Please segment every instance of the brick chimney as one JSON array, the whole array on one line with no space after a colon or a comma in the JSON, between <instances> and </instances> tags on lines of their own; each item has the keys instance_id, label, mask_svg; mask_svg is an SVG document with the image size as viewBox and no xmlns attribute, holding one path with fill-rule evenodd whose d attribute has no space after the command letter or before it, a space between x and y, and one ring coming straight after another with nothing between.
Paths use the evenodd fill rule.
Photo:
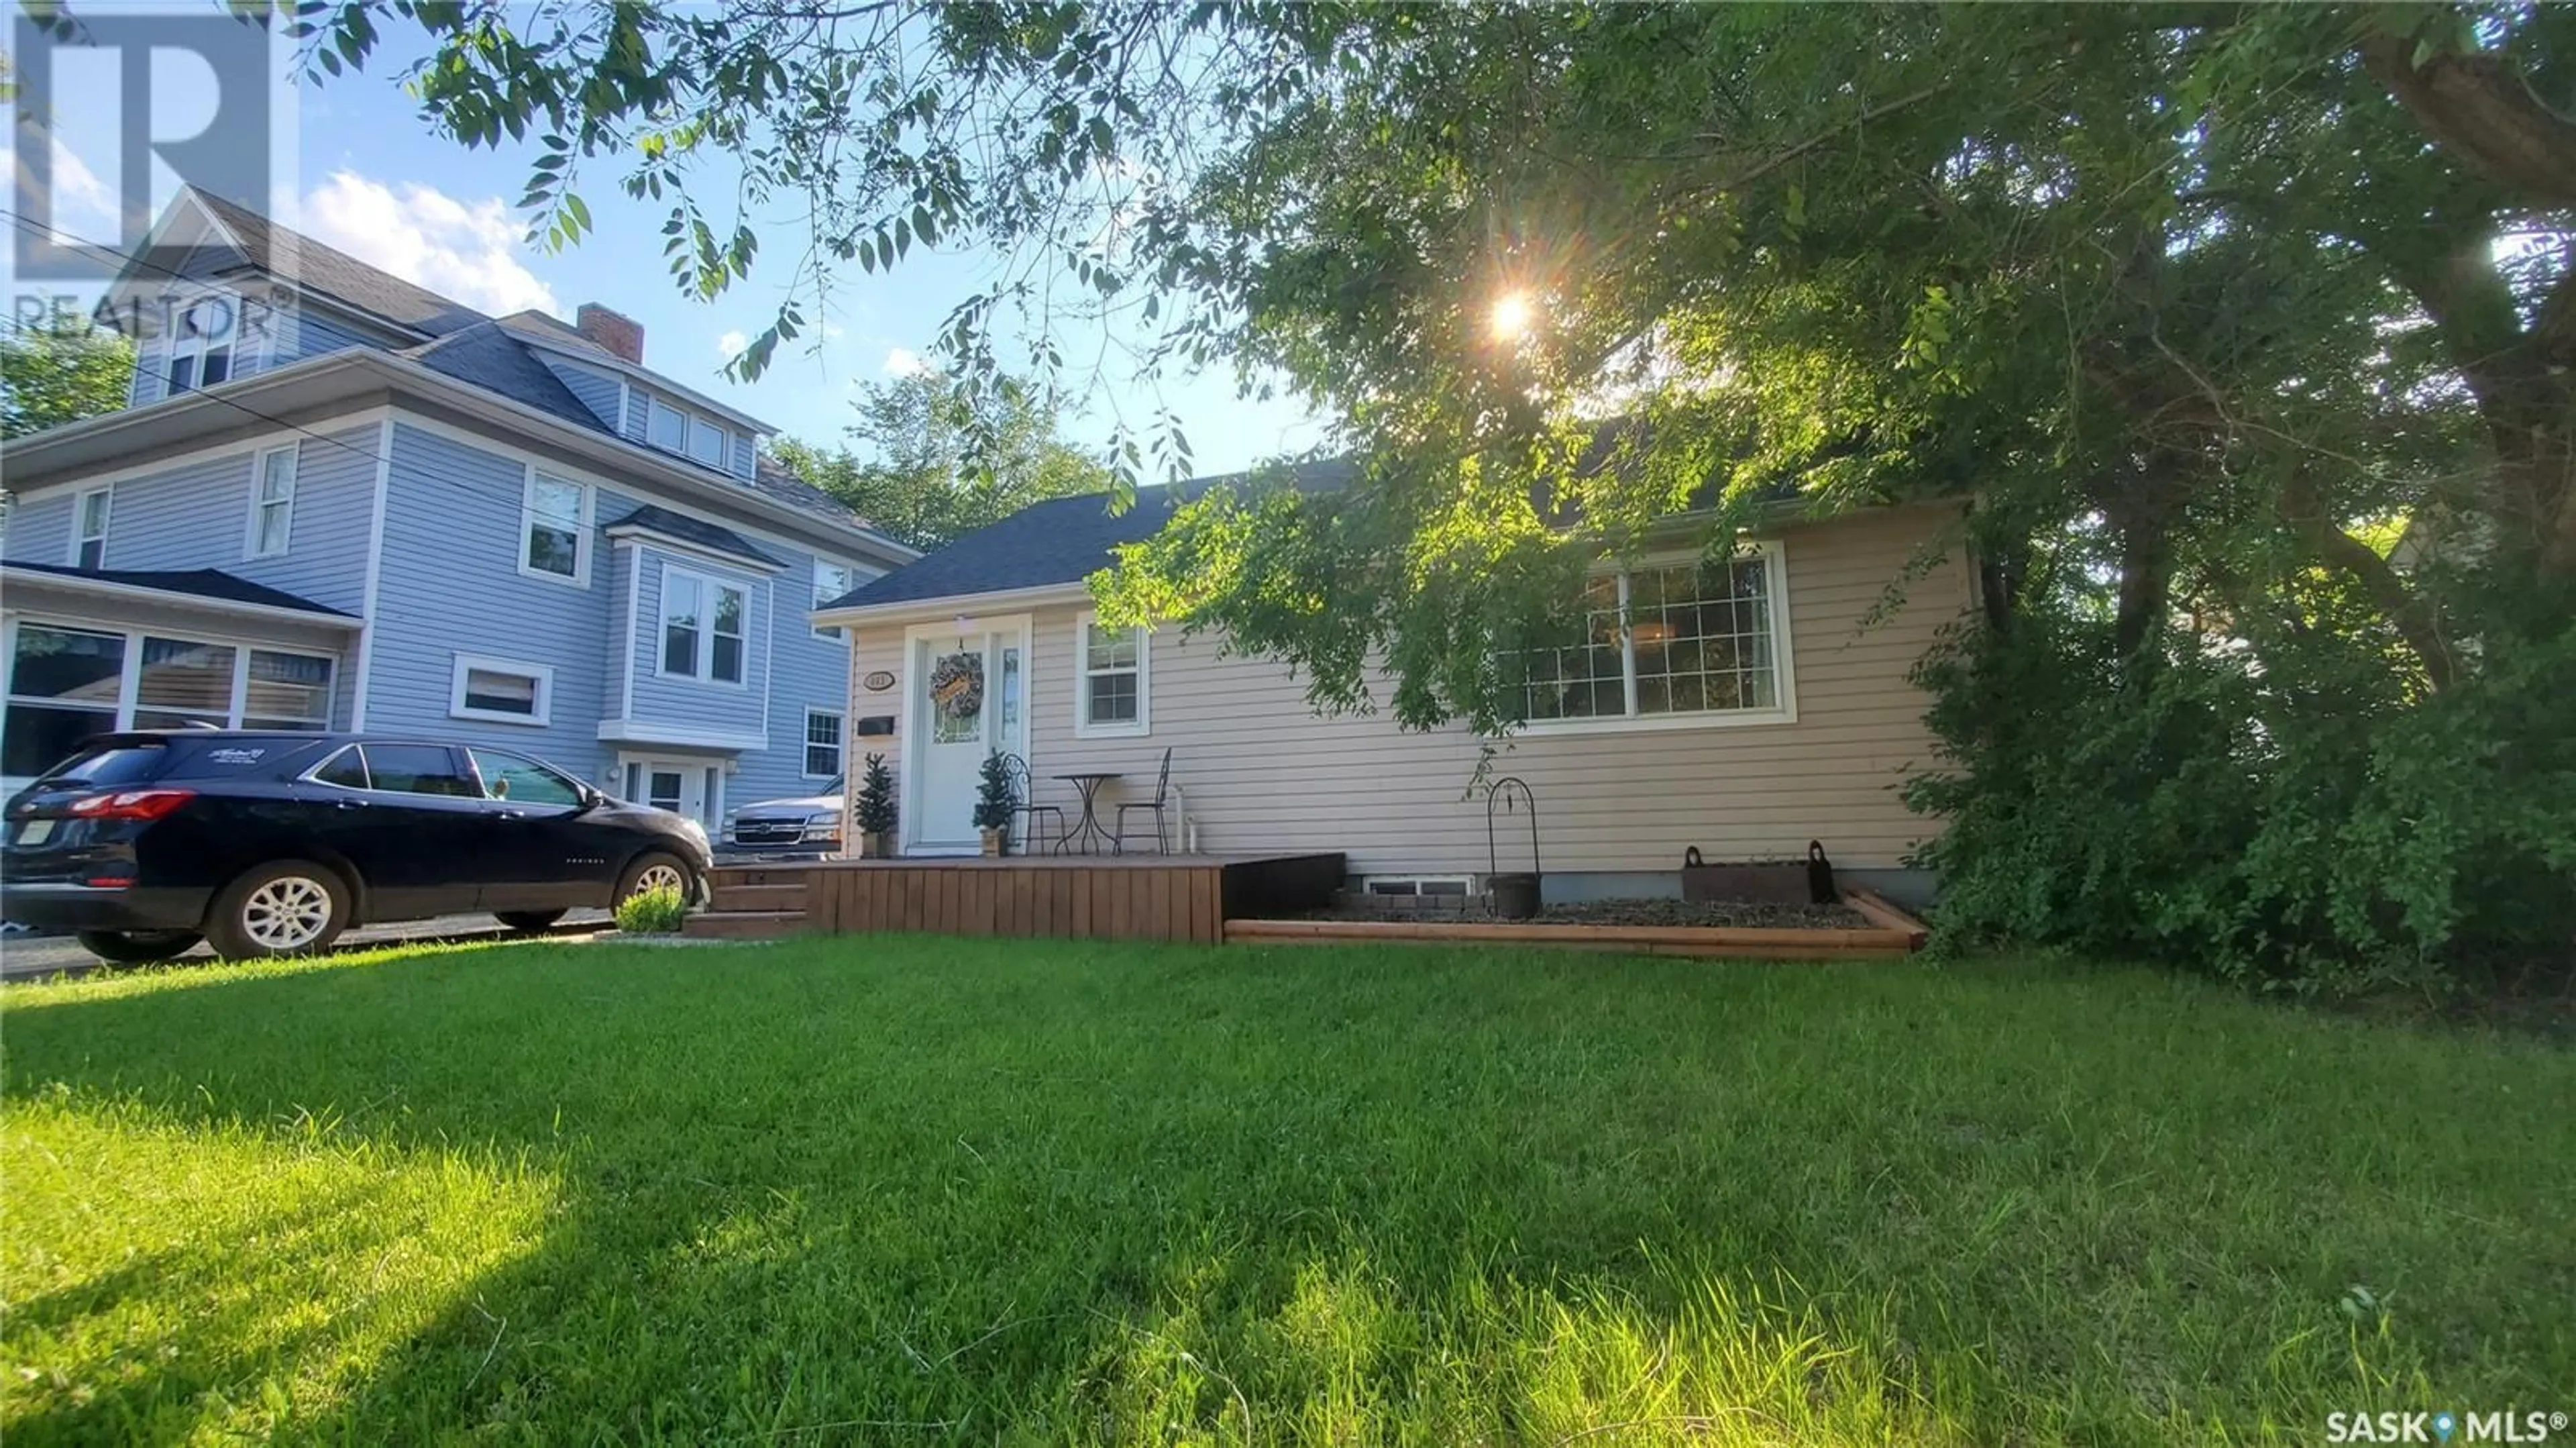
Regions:
<instances>
[{"instance_id":1,"label":"brick chimney","mask_svg":"<svg viewBox=\"0 0 2576 1448\"><path fill-rule=\"evenodd\" d=\"M607 307L594 303L584 303L578 308L575 327L579 333L625 361L640 365L643 360L644 332L640 323Z\"/></svg>"}]
</instances>

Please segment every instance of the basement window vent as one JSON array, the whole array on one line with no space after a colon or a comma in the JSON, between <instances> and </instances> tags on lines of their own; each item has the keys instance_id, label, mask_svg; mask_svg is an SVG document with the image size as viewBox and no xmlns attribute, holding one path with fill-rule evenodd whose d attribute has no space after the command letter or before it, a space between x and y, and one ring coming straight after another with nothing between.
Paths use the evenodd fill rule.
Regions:
<instances>
[{"instance_id":1,"label":"basement window vent","mask_svg":"<svg viewBox=\"0 0 2576 1448\"><path fill-rule=\"evenodd\" d=\"M1415 897L1463 897L1471 894L1471 880L1464 876L1397 877L1383 876L1368 878L1364 890L1369 895Z\"/></svg>"}]
</instances>

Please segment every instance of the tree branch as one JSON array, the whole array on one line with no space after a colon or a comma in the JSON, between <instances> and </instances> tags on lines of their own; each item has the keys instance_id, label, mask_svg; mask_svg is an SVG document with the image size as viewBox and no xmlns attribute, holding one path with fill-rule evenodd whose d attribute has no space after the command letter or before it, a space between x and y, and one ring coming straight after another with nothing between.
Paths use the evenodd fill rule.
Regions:
<instances>
[{"instance_id":1,"label":"tree branch","mask_svg":"<svg viewBox=\"0 0 2576 1448\"><path fill-rule=\"evenodd\" d=\"M2554 111L2533 94L2515 62L2493 52L2438 52L2419 66L2413 63L2414 37L2383 32L2372 36L2361 47L2365 64L2440 145L2458 155L2481 174L2544 206L2576 206L2576 122Z\"/></svg>"},{"instance_id":2,"label":"tree branch","mask_svg":"<svg viewBox=\"0 0 2576 1448\"><path fill-rule=\"evenodd\" d=\"M2457 664L2440 635L2436 618L2427 598L2409 586L2387 559L2334 524L2303 479L2295 475L2282 486L2278 504L2281 517L2306 541L2324 564L2353 578L2398 631L2422 664L2429 685L2438 692L2457 680Z\"/></svg>"}]
</instances>

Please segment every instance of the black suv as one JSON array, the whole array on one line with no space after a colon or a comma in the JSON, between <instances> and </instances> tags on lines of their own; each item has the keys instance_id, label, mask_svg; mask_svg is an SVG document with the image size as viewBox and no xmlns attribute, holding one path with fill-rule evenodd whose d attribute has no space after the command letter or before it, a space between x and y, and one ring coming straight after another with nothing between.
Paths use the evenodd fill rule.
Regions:
<instances>
[{"instance_id":1,"label":"black suv","mask_svg":"<svg viewBox=\"0 0 2576 1448\"><path fill-rule=\"evenodd\" d=\"M231 959L320 951L352 924L481 910L518 929L541 929L575 906L604 906L654 886L676 887L693 901L712 859L705 830L681 814L615 801L547 764L509 751L391 738L289 732L181 730L102 735L7 802L0 856L0 915L27 925L73 930L94 954L125 962L172 958L204 939Z\"/></svg>"}]
</instances>

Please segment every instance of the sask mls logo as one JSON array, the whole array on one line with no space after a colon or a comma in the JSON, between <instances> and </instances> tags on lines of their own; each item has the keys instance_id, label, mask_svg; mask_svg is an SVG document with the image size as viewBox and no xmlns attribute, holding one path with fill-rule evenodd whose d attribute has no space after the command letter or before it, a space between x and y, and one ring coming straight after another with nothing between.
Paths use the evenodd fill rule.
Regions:
<instances>
[{"instance_id":1,"label":"sask mls logo","mask_svg":"<svg viewBox=\"0 0 2576 1448\"><path fill-rule=\"evenodd\" d=\"M2569 1428L2568 1413L2505 1410L2481 1412L2430 1411L2328 1414L2326 1441L2331 1443L2498 1444L2546 1444Z\"/></svg>"},{"instance_id":2,"label":"sask mls logo","mask_svg":"<svg viewBox=\"0 0 2576 1448\"><path fill-rule=\"evenodd\" d=\"M141 253L158 208L154 202L184 183L271 215L277 195L293 195L292 52L283 35L208 6L84 7L68 17L40 19L22 11L14 18L9 65L14 83L12 263L15 284L101 282Z\"/></svg>"}]
</instances>

